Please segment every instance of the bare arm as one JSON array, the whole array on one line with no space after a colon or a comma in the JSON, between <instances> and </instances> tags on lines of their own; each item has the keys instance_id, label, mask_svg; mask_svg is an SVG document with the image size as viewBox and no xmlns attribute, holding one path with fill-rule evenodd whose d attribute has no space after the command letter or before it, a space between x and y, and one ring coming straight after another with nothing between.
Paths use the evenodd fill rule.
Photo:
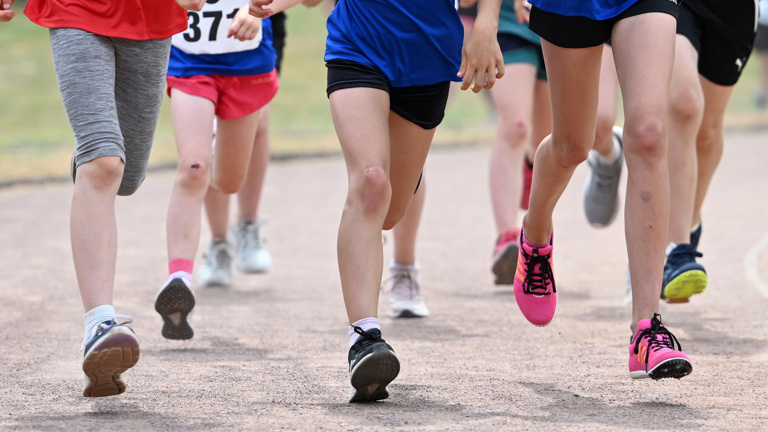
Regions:
<instances>
[{"instance_id":1,"label":"bare arm","mask_svg":"<svg viewBox=\"0 0 768 432\"><path fill-rule=\"evenodd\" d=\"M504 66L502 54L497 41L497 35L499 15L501 0L479 0L477 17L472 31L466 41L462 50L462 61L458 76L464 78L460 89L465 90L471 87L473 92L477 93L483 88L490 89L494 85L497 78L501 78L504 74Z\"/></svg>"}]
</instances>

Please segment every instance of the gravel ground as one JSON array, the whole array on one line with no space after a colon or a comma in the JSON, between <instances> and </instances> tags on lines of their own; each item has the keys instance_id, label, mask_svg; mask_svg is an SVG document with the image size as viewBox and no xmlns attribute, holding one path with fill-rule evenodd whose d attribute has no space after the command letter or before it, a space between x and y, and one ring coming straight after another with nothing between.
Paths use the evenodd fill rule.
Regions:
<instances>
[{"instance_id":1,"label":"gravel ground","mask_svg":"<svg viewBox=\"0 0 768 432\"><path fill-rule=\"evenodd\" d=\"M623 300L626 259L621 218L609 228L598 230L588 226L581 208L581 189L587 168L581 166L555 212L559 307L554 323L543 329L528 324L517 308L511 288L494 286L489 268L494 235L487 182L488 148L478 147L434 151L427 164L427 202L418 247L423 292L433 316L422 320L382 319L383 333L402 359L401 375L390 385L390 399L372 404L347 404L347 327L336 264L335 239L346 188L345 166L339 157L275 163L270 168L262 207L272 218L265 231L276 264L267 275L238 275L230 289L198 289L194 340L183 342L164 340L160 335L161 321L152 308L154 297L166 277L164 221L172 182L172 172L152 173L138 194L118 200L119 250L115 302L118 313L131 315L141 344L141 361L124 375L128 390L115 398L83 399L81 363L82 311L69 249L68 218L71 184L0 190L0 344L0 429L9 430L599 430L767 430L768 378L761 372L768 361L768 301L761 290L768 209L760 191L768 183L766 134L759 132L728 133L726 152L707 201L701 247L710 279L709 289L686 305L661 305L664 322L676 335L695 366L692 375L681 380L630 380L626 369L630 308ZM384 256L392 256L390 234Z\"/></svg>"}]
</instances>

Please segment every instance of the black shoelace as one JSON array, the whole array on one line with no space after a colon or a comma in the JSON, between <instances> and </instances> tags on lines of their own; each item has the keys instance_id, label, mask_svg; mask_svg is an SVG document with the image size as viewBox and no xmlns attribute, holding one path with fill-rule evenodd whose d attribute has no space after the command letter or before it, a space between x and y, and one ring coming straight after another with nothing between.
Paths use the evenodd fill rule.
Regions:
<instances>
[{"instance_id":1,"label":"black shoelace","mask_svg":"<svg viewBox=\"0 0 768 432\"><path fill-rule=\"evenodd\" d=\"M539 255L538 249L533 249L533 254L529 255L523 247L521 250L527 267L527 275L523 283L523 291L525 294L548 295L557 291L556 290L552 268L549 262L549 258L552 254L543 255ZM547 286L551 283L552 291L548 291ZM536 272L537 265L539 266Z\"/></svg>"},{"instance_id":2,"label":"black shoelace","mask_svg":"<svg viewBox=\"0 0 768 432\"><path fill-rule=\"evenodd\" d=\"M376 335L372 335L372 334L362 329L361 327L357 326L352 326L355 332L357 333L367 340L371 342L379 342L379 341L383 342L385 341L381 338L380 334Z\"/></svg>"},{"instance_id":3,"label":"black shoelace","mask_svg":"<svg viewBox=\"0 0 768 432\"><path fill-rule=\"evenodd\" d=\"M668 348L674 350L676 345L678 351L682 351L682 347L676 337L664 327L661 322L661 317L659 314L655 314L651 321L651 327L643 330L637 335L635 342L634 353L638 355L640 342L646 335L648 338L648 349L646 350L645 363L647 365L651 350L658 351L664 348Z\"/></svg>"},{"instance_id":4,"label":"black shoelace","mask_svg":"<svg viewBox=\"0 0 768 432\"><path fill-rule=\"evenodd\" d=\"M697 251L692 245L686 244L679 244L671 251L667 258L667 265L673 268L676 268L684 264L695 261L697 257L703 257L703 254Z\"/></svg>"}]
</instances>

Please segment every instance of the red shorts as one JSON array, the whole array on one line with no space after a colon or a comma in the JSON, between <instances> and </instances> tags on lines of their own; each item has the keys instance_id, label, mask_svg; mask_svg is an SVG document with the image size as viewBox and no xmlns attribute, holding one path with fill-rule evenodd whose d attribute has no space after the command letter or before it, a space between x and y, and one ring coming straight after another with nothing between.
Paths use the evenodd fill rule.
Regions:
<instances>
[{"instance_id":1,"label":"red shorts","mask_svg":"<svg viewBox=\"0 0 768 432\"><path fill-rule=\"evenodd\" d=\"M209 99L215 104L215 115L223 120L228 120L242 117L257 111L270 102L276 94L279 86L276 70L264 74L247 76L209 75L198 75L187 77L179 77L167 76L167 92L170 97L171 89L175 88L185 93Z\"/></svg>"}]
</instances>

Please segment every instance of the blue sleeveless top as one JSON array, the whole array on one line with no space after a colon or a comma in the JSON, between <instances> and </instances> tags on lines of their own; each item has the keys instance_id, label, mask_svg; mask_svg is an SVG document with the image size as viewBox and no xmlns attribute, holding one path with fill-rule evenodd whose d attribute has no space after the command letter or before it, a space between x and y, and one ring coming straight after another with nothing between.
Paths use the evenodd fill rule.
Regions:
<instances>
[{"instance_id":1,"label":"blue sleeveless top","mask_svg":"<svg viewBox=\"0 0 768 432\"><path fill-rule=\"evenodd\" d=\"M589 18L595 20L604 20L616 17L639 0L528 0L532 5L544 11L565 16L580 16Z\"/></svg>"},{"instance_id":2,"label":"blue sleeveless top","mask_svg":"<svg viewBox=\"0 0 768 432\"><path fill-rule=\"evenodd\" d=\"M463 28L453 0L340 0L330 15L327 22L328 37L326 43L325 61L338 60L350 60L378 69L387 77L392 87L403 87L436 84L447 81L461 81L456 76L460 66L463 37Z\"/></svg>"}]
</instances>

